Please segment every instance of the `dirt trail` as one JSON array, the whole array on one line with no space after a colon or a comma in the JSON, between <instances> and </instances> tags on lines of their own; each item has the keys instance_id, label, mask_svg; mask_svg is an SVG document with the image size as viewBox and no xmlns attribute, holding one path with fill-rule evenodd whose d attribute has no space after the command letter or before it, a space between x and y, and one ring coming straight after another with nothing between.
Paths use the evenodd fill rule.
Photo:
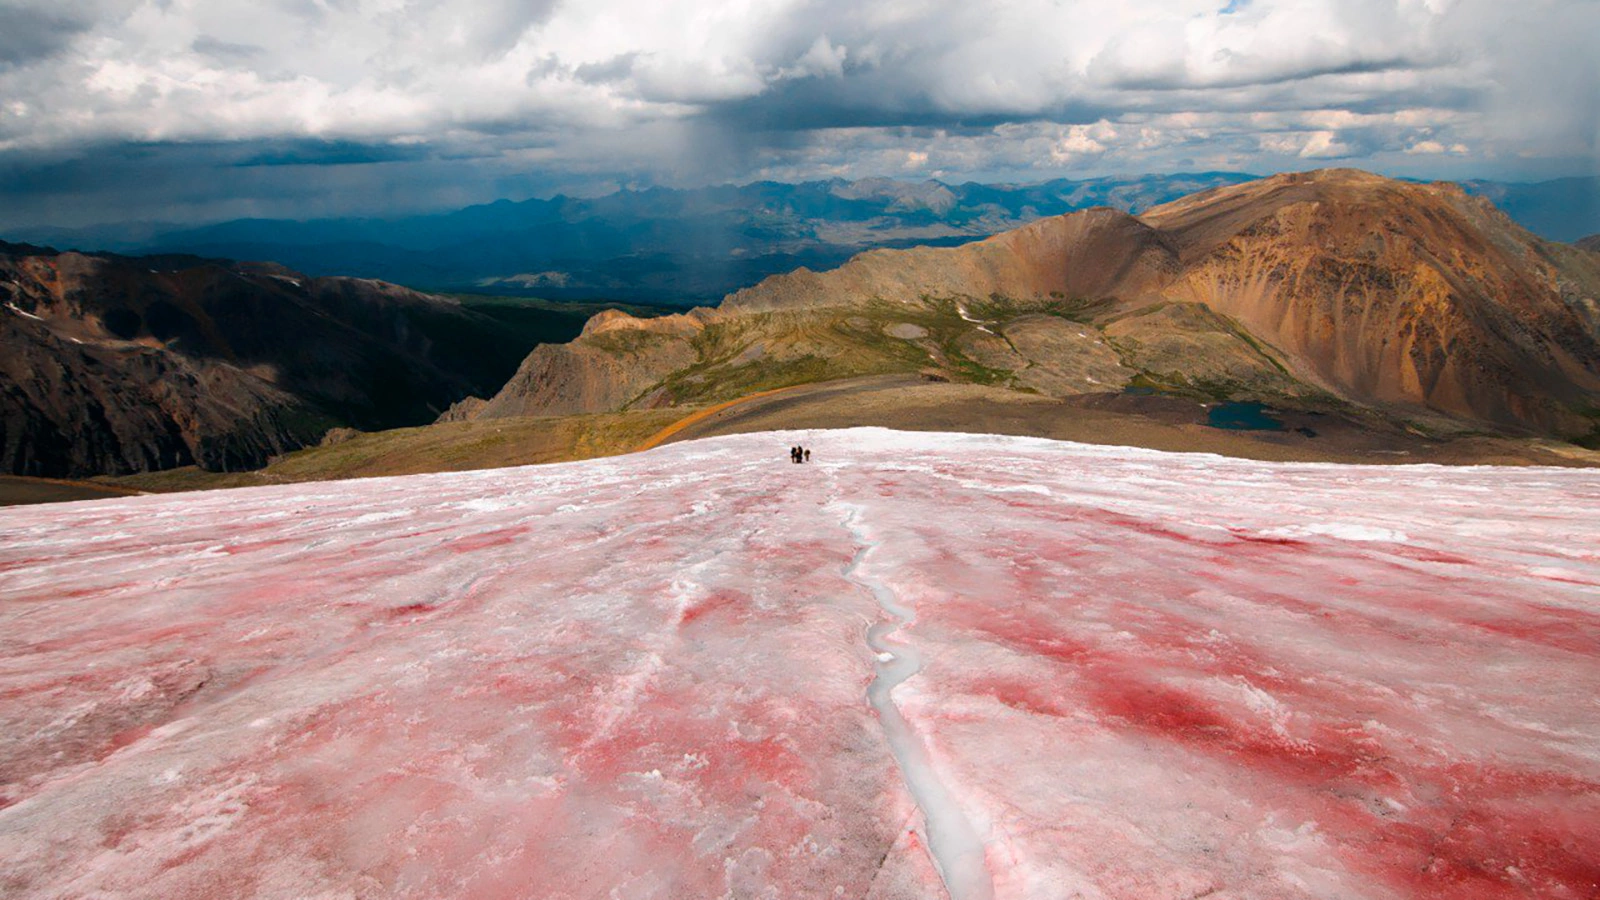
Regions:
<instances>
[{"instance_id":1,"label":"dirt trail","mask_svg":"<svg viewBox=\"0 0 1600 900\"><path fill-rule=\"evenodd\" d=\"M782 393L794 391L813 385L795 385L787 387L771 389L750 394L704 408L669 425L639 445L634 452L648 450L660 445L686 429L717 414L734 407L748 402Z\"/></svg>"}]
</instances>

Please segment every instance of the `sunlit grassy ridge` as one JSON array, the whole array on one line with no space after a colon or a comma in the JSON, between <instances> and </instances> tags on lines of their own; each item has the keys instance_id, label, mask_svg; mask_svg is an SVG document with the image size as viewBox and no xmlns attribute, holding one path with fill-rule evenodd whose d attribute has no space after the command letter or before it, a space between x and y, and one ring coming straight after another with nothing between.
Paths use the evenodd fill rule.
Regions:
<instances>
[{"instance_id":1,"label":"sunlit grassy ridge","mask_svg":"<svg viewBox=\"0 0 1600 900\"><path fill-rule=\"evenodd\" d=\"M1099 389L1116 391L1131 383L1195 398L1293 398L1314 403L1325 394L1293 377L1274 352L1236 323L1195 304L1167 303L1115 315L1112 304L1062 298L1027 303L993 296L986 299L930 298L911 304L878 300L850 306L805 307L780 311L755 311L710 322L689 340L697 359L638 393L628 406L715 403L774 388L871 375L918 372L945 380L1003 387L1030 393L1041 392L1023 373L1054 361L1034 359L1009 334L1027 318L1047 317L1074 325L1076 331L1110 348L1127 375ZM615 353L640 353L682 337L645 330L619 329L583 338L589 345Z\"/></svg>"}]
</instances>

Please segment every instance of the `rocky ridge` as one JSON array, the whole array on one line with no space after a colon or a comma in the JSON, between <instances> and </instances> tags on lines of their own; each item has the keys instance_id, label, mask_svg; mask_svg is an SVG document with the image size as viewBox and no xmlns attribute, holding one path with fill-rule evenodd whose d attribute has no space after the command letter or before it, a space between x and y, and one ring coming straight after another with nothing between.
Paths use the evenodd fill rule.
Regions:
<instances>
[{"instance_id":1,"label":"rocky ridge","mask_svg":"<svg viewBox=\"0 0 1600 900\"><path fill-rule=\"evenodd\" d=\"M0 243L0 472L47 476L118 474L197 464L212 471L260 466L272 455L315 442L333 425L380 428L427 423L457 399L497 388L526 347L509 345L497 336L495 326L450 301L379 282L340 278L312 279L278 266L173 257L130 258Z\"/></svg>"}]
</instances>

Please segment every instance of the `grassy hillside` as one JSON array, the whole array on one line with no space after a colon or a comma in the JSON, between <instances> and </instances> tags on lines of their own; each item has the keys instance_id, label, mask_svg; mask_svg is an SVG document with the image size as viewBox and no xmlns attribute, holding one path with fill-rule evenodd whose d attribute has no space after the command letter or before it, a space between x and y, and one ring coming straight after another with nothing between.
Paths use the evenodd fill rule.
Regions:
<instances>
[{"instance_id":1,"label":"grassy hillside","mask_svg":"<svg viewBox=\"0 0 1600 900\"><path fill-rule=\"evenodd\" d=\"M770 389L872 375L919 374L945 381L993 386L1048 397L1119 391L1131 387L1195 399L1253 399L1313 408L1342 405L1323 391L1294 378L1276 353L1231 320L1196 304L1164 303L1125 313L1110 305L1061 297L1031 303L996 297L985 300L926 298L920 303L874 301L858 305L751 312L710 322L690 339L696 360L672 372L633 399L629 408L716 403ZM586 345L620 354L649 352L650 346L683 339L672 334L619 328L583 338Z\"/></svg>"}]
</instances>

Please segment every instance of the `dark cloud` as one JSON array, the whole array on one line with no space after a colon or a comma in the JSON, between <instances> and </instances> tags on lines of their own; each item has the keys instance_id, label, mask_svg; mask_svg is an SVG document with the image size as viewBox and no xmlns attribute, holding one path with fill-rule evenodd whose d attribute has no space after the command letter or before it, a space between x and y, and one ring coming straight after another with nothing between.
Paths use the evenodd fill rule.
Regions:
<instances>
[{"instance_id":1,"label":"dark cloud","mask_svg":"<svg viewBox=\"0 0 1600 900\"><path fill-rule=\"evenodd\" d=\"M1290 84L1328 76L1416 71L1431 68L1432 64L1401 58L1361 59L1285 70L1198 79L1183 73L1171 73L1167 75L1111 76L1106 85L1118 90L1141 91L1208 90Z\"/></svg>"},{"instance_id":2,"label":"dark cloud","mask_svg":"<svg viewBox=\"0 0 1600 900\"><path fill-rule=\"evenodd\" d=\"M253 44L222 41L203 35L194 40L190 46L196 53L219 60L245 60L262 57L266 52L264 48Z\"/></svg>"},{"instance_id":3,"label":"dark cloud","mask_svg":"<svg viewBox=\"0 0 1600 900\"><path fill-rule=\"evenodd\" d=\"M17 66L52 57L61 52L72 40L92 27L94 18L61 7L43 8L7 4L0 4L0 68Z\"/></svg>"},{"instance_id":4,"label":"dark cloud","mask_svg":"<svg viewBox=\"0 0 1600 900\"><path fill-rule=\"evenodd\" d=\"M455 208L493 197L524 198L563 189L568 184L545 173L520 171L481 160L393 154L382 148L344 148L352 157L364 152L378 162L260 163L264 155L289 160L293 146L213 142L209 143L108 145L81 148L66 156L53 153L0 153L0 194L7 202L0 210L0 235L39 234L42 226L76 227L111 222L200 222L246 217L301 218Z\"/></svg>"},{"instance_id":5,"label":"dark cloud","mask_svg":"<svg viewBox=\"0 0 1600 900\"><path fill-rule=\"evenodd\" d=\"M736 125L760 132L807 131L846 128L944 127L954 129L991 127L1009 121L1048 119L1063 121L1096 121L1100 112L1089 107L1033 111L969 110L948 108L913 84L893 79L868 77L848 78L842 83L809 79L782 83L757 96L709 104L705 116L725 125Z\"/></svg>"},{"instance_id":6,"label":"dark cloud","mask_svg":"<svg viewBox=\"0 0 1600 900\"><path fill-rule=\"evenodd\" d=\"M428 148L419 145L363 144L350 141L293 141L253 152L231 165L238 167L277 166L326 166L359 165L419 160L431 155Z\"/></svg>"},{"instance_id":7,"label":"dark cloud","mask_svg":"<svg viewBox=\"0 0 1600 900\"><path fill-rule=\"evenodd\" d=\"M595 63L585 63L575 67L574 74L577 79L592 84L611 84L625 80L632 75L635 63L639 56L636 51L617 55L604 61Z\"/></svg>"}]
</instances>

